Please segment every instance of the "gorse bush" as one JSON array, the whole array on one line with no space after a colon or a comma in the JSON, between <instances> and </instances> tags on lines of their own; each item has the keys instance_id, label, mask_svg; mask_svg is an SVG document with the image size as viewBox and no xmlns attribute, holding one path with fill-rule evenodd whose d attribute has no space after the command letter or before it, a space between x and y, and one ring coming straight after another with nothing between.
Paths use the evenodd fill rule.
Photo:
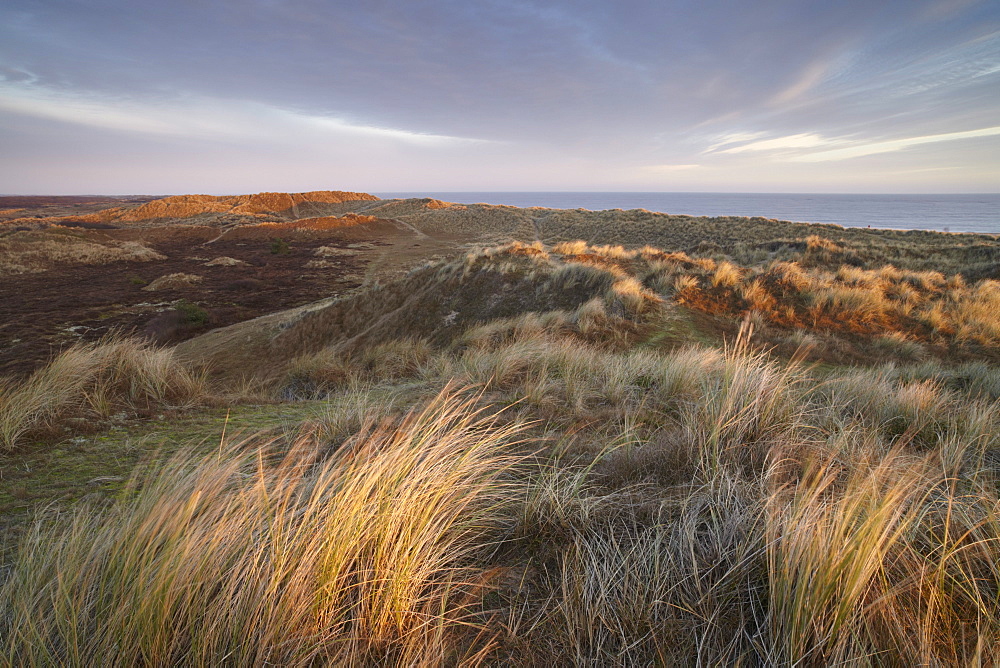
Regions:
<instances>
[{"instance_id":1,"label":"gorse bush","mask_svg":"<svg viewBox=\"0 0 1000 668\"><path fill-rule=\"evenodd\" d=\"M202 308L196 304L185 300L180 300L174 307L182 318L184 324L194 327L201 327L207 324L209 320L209 314Z\"/></svg>"},{"instance_id":2,"label":"gorse bush","mask_svg":"<svg viewBox=\"0 0 1000 668\"><path fill-rule=\"evenodd\" d=\"M280 238L277 238L270 241L270 253L276 255L286 255L290 253L290 247L287 241Z\"/></svg>"}]
</instances>

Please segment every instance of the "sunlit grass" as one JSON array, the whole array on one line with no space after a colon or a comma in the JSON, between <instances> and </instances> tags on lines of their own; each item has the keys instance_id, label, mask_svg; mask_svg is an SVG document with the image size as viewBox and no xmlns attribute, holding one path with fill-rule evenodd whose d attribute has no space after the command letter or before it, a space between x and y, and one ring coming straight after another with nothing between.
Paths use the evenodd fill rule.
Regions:
<instances>
[{"instance_id":1,"label":"sunlit grass","mask_svg":"<svg viewBox=\"0 0 1000 668\"><path fill-rule=\"evenodd\" d=\"M455 653L456 636L466 637L465 608L470 596L489 583L485 573L471 565L505 531L504 508L521 495L502 476L513 460L506 446L518 431L478 412L470 403L445 394L395 423L370 424L342 443L327 443L306 432L285 448L282 443L253 441L223 446L218 456L200 460L184 454L134 482L132 496L110 511L83 508L57 525L39 525L27 539L0 594L0 653L10 665L311 665L317 661L338 663L387 658L406 664L436 665Z\"/></svg>"}]
</instances>

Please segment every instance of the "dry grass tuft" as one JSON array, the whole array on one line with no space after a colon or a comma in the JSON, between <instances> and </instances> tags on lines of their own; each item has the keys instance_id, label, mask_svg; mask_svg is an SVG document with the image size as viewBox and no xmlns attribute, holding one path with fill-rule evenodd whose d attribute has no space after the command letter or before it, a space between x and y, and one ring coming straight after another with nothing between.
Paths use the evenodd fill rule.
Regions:
<instances>
[{"instance_id":1,"label":"dry grass tuft","mask_svg":"<svg viewBox=\"0 0 1000 668\"><path fill-rule=\"evenodd\" d=\"M170 350L158 349L137 340L109 338L94 344L80 343L62 353L48 365L20 383L8 381L0 383L0 448L10 450L34 432L54 430L71 418L106 418L118 412L147 412L168 407L188 406L202 399L206 392L205 378L189 370L178 361Z\"/></svg>"},{"instance_id":2,"label":"dry grass tuft","mask_svg":"<svg viewBox=\"0 0 1000 668\"><path fill-rule=\"evenodd\" d=\"M201 282L204 277L197 275L184 273L174 273L161 276L151 282L141 289L145 291L173 290L187 287Z\"/></svg>"},{"instance_id":3,"label":"dry grass tuft","mask_svg":"<svg viewBox=\"0 0 1000 668\"><path fill-rule=\"evenodd\" d=\"M337 347L330 347L313 354L300 357L291 362L288 373L287 392L290 396L307 396L326 395L341 388L354 388L382 381L393 381L417 375L432 357L433 349L426 339L395 339L353 351L346 351Z\"/></svg>"},{"instance_id":4,"label":"dry grass tuft","mask_svg":"<svg viewBox=\"0 0 1000 668\"><path fill-rule=\"evenodd\" d=\"M247 263L241 260L226 256L219 256L205 263L205 266L224 266L228 267L235 266L246 265Z\"/></svg>"},{"instance_id":5,"label":"dry grass tuft","mask_svg":"<svg viewBox=\"0 0 1000 668\"><path fill-rule=\"evenodd\" d=\"M10 665L294 665L383 663L433 666L483 650L485 639L468 648L477 631L468 621L469 604L482 597L491 577L469 561L489 553L489 545L505 532L504 510L519 493L501 477L513 461L504 449L517 432L447 392L396 423L366 427L331 453L312 434L302 434L284 451L280 443L252 441L223 448L219 456L200 461L184 454L136 481L132 496L112 511L82 508L57 526L37 527L18 555L11 576L0 589L0 656Z\"/></svg>"}]
</instances>

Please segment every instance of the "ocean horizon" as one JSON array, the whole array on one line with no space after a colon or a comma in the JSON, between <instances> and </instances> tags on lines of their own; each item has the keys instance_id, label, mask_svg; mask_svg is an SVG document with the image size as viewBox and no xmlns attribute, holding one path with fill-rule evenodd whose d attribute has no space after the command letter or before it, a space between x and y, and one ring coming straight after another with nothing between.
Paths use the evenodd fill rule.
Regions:
<instances>
[{"instance_id":1,"label":"ocean horizon","mask_svg":"<svg viewBox=\"0 0 1000 668\"><path fill-rule=\"evenodd\" d=\"M433 191L409 192L374 192L381 198L428 197L465 204L480 203L526 207L602 210L611 209L644 209L676 215L761 217L798 222L833 224L849 227L867 227L887 229L1000 234L1000 194L815 194L793 193L615 192L555 191L537 192Z\"/></svg>"}]
</instances>

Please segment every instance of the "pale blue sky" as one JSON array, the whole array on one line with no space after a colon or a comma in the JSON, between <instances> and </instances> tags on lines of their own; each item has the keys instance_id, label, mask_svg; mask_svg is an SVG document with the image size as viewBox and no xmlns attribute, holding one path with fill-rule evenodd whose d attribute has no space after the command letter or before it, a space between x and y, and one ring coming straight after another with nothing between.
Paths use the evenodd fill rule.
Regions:
<instances>
[{"instance_id":1,"label":"pale blue sky","mask_svg":"<svg viewBox=\"0 0 1000 668\"><path fill-rule=\"evenodd\" d=\"M824 2L688 0L638 1L403 1L235 0L204 1L8 0L0 8L0 193L228 193L273 190L347 189L372 191L567 190L824 192L1000 192L1000 1L986 0Z\"/></svg>"}]
</instances>

